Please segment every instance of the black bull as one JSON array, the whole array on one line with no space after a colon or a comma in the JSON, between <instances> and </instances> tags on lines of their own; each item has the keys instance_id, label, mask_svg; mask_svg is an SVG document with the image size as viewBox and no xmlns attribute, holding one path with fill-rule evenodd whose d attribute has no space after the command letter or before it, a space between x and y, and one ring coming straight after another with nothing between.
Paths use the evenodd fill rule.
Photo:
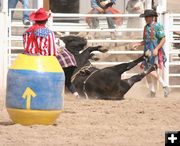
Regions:
<instances>
[{"instance_id":1,"label":"black bull","mask_svg":"<svg viewBox=\"0 0 180 146\"><path fill-rule=\"evenodd\" d=\"M115 100L119 100L123 99L124 96L134 84L135 83L141 80L148 74L156 68L155 66L150 67L148 71L140 73L129 78L125 79L121 79L121 75L126 71L129 70L144 60L144 56L142 56L137 59L133 61L128 63L124 63L110 67L105 67L107 68L100 69L90 66L89 67L90 63L88 59L92 58L94 54L90 53L94 51L98 51L103 52L108 50L102 50L101 46L91 47L89 47L80 53L79 51L82 50L87 43L87 41L83 38L75 36L69 36L65 37L60 38L65 42L66 46L67 49L72 53L73 53L77 61L78 67L75 72L73 82L77 90L80 95L87 98L98 99ZM88 69L83 70L84 66L89 66Z\"/></svg>"}]
</instances>

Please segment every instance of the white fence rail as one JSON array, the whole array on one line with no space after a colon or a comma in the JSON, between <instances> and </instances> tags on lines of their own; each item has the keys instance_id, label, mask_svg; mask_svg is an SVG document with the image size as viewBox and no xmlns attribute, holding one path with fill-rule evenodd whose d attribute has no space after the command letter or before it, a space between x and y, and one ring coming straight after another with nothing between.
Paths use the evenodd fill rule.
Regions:
<instances>
[{"instance_id":1,"label":"white fence rail","mask_svg":"<svg viewBox=\"0 0 180 146\"><path fill-rule=\"evenodd\" d=\"M144 28L127 28L127 18L132 17L139 17L139 14L114 14L116 15L108 14L67 14L57 13L55 14L53 13L51 18L48 24L50 28L54 31L62 32L63 33L68 34L80 32L98 32L102 33L109 32L142 32ZM164 23L166 36L167 40L165 46L164 45L165 48L168 60L166 64L165 73L164 71L165 79L168 83L170 87L175 88L179 88L180 86L179 84L172 84L169 82L170 78L175 77L180 77L180 72L172 73L170 72L170 68L176 65L180 66L180 60L175 62L174 58L178 59L177 55L180 51L175 48L174 49L174 44L180 43L180 40L175 40L173 36L173 32L176 31L180 31L180 14L165 14L164 17ZM11 63L11 61L15 59L17 55L17 53L12 54L12 50L23 50L23 46L14 46L15 43L11 43L13 42L22 43L22 36L20 35L13 34L12 31L14 29L21 29L25 27L21 22L12 22L10 18L8 23L9 25L9 49L8 54L9 66ZM115 40L111 39L94 39L88 40L88 43L132 43L141 41L141 39L123 39L121 34L120 38ZM115 29L108 29L105 19L105 17L113 17L123 17L124 21L122 26ZM100 22L101 27L99 28L101 29L89 29L88 25L85 22L85 17L98 17L102 19L102 23ZM106 53L111 54L141 54L144 52L140 51L132 51L116 50L118 51L112 50L110 50ZM94 64L99 65L114 65L119 63L121 62L94 62ZM68 22L66 21L62 22L63 18L69 18L68 21L72 18L78 18L72 20L79 20L76 22ZM13 9L16 11L21 11L24 9Z\"/></svg>"}]
</instances>

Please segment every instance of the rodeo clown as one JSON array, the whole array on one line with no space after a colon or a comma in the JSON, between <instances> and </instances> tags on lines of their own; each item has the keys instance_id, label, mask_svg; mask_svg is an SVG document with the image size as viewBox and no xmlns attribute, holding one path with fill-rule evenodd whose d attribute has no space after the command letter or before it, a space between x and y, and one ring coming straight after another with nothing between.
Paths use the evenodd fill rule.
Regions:
<instances>
[{"instance_id":1,"label":"rodeo clown","mask_svg":"<svg viewBox=\"0 0 180 146\"><path fill-rule=\"evenodd\" d=\"M46 12L44 8L41 8L36 11L37 12L32 12L29 17L32 22L33 20L33 26L32 26L28 29L27 29L23 35L23 39L24 51L25 54L34 55L52 56L56 56L64 71L65 75L65 84L68 89L77 97L79 97L79 94L77 93L75 88L72 82L71 81L71 77L76 67L76 61L73 55L66 49L64 44L61 41L61 45L59 40L57 44L56 45L55 39L56 41L53 31L50 30L45 26L47 22L49 17L50 17L50 13Z\"/></svg>"},{"instance_id":2,"label":"rodeo clown","mask_svg":"<svg viewBox=\"0 0 180 146\"><path fill-rule=\"evenodd\" d=\"M140 17L144 17L146 22L144 29L143 41L138 43L133 44L133 48L138 48L136 47L144 45L144 53L147 58L146 61L144 61L142 65L143 65L144 70L147 70L151 65L156 64L158 68L158 70L154 71L150 74L146 76L146 77L150 91L150 95L151 97L155 97L156 93L157 79L158 79L162 86L164 90L164 97L167 97L169 93L169 90L166 83L163 81L162 77L162 73L165 61L166 61L166 58L165 53L163 49L163 46L165 42L165 35L163 27L160 23L156 22L155 23L155 18L159 16L157 14L154 10L148 9L146 10L145 10L143 14L140 15Z\"/></svg>"},{"instance_id":3,"label":"rodeo clown","mask_svg":"<svg viewBox=\"0 0 180 146\"><path fill-rule=\"evenodd\" d=\"M45 26L47 21L50 16L50 13L46 12L45 9L41 8L36 11L37 12L32 12L29 17L32 22L33 20L33 26L32 26L28 29L27 29L23 35L23 39L24 49L25 54L34 55L54 56L57 56L58 53L56 48L55 45L55 37L54 33Z\"/></svg>"}]
</instances>

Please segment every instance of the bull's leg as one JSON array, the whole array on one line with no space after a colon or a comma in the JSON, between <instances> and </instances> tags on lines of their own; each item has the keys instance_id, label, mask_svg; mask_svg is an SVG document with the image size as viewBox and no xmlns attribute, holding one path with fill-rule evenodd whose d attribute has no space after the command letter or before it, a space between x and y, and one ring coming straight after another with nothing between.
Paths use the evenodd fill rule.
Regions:
<instances>
[{"instance_id":1,"label":"bull's leg","mask_svg":"<svg viewBox=\"0 0 180 146\"><path fill-rule=\"evenodd\" d=\"M96 51L104 52L105 48L104 50L100 48L103 46L96 46L94 47L89 47L86 49L77 57L76 58L78 65L78 66L82 66L86 64L88 60L92 58L93 59L97 59L99 58L95 58L93 54L91 56L91 52Z\"/></svg>"},{"instance_id":2,"label":"bull's leg","mask_svg":"<svg viewBox=\"0 0 180 146\"><path fill-rule=\"evenodd\" d=\"M85 65L92 56L95 56L92 54L91 56L91 52L95 51L99 51L97 50L102 46L98 46L94 47L89 47L82 52L81 54L76 57L76 59L78 67L81 67Z\"/></svg>"},{"instance_id":3,"label":"bull's leg","mask_svg":"<svg viewBox=\"0 0 180 146\"><path fill-rule=\"evenodd\" d=\"M157 69L157 65L152 65L154 66L151 66L148 70L141 73L133 76L130 78L125 80L129 87L129 88L126 89L126 93L134 84L135 83L141 81L143 78L151 72Z\"/></svg>"},{"instance_id":4,"label":"bull's leg","mask_svg":"<svg viewBox=\"0 0 180 146\"><path fill-rule=\"evenodd\" d=\"M86 50L89 54L94 51L99 51L102 46L97 46L93 47L89 47L87 48L82 52L86 52Z\"/></svg>"},{"instance_id":5,"label":"bull's leg","mask_svg":"<svg viewBox=\"0 0 180 146\"><path fill-rule=\"evenodd\" d=\"M127 69L126 71L129 70L134 67L139 63L143 61L145 58L143 54L142 56L133 61L128 63L127 66L126 70Z\"/></svg>"},{"instance_id":6,"label":"bull's leg","mask_svg":"<svg viewBox=\"0 0 180 146\"><path fill-rule=\"evenodd\" d=\"M103 47L101 46L98 46L94 47L89 47L83 51L79 57L81 57L82 55L81 62L86 61L92 57L93 56L95 56L93 54L91 55L90 56L91 52L95 51L99 51L99 48Z\"/></svg>"},{"instance_id":7,"label":"bull's leg","mask_svg":"<svg viewBox=\"0 0 180 146\"><path fill-rule=\"evenodd\" d=\"M103 47L99 45L94 47L89 47L86 49L84 49L86 50L82 52L87 53L88 51L89 54L94 51L98 51L104 53L108 51L108 49L103 48Z\"/></svg>"},{"instance_id":8,"label":"bull's leg","mask_svg":"<svg viewBox=\"0 0 180 146\"><path fill-rule=\"evenodd\" d=\"M137 64L141 62L145 59L143 54L142 56L135 60L128 63L124 63L111 67L114 71L118 72L119 74L120 75L126 71L130 70L131 69L137 65Z\"/></svg>"},{"instance_id":9,"label":"bull's leg","mask_svg":"<svg viewBox=\"0 0 180 146\"><path fill-rule=\"evenodd\" d=\"M135 85L133 84L141 80L147 75L151 72L157 69L157 65L155 65L151 66L147 71L144 71L144 72L137 75L135 75L127 80L129 85L131 86Z\"/></svg>"}]
</instances>

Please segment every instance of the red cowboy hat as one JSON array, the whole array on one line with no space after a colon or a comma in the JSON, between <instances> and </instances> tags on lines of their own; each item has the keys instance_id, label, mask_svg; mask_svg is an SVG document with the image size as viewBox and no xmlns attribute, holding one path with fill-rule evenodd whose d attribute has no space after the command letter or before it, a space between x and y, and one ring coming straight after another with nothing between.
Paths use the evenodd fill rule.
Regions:
<instances>
[{"instance_id":1,"label":"red cowboy hat","mask_svg":"<svg viewBox=\"0 0 180 146\"><path fill-rule=\"evenodd\" d=\"M44 8L42 8L38 9L36 12L32 12L29 17L30 20L35 21L42 21L48 19L50 17L50 13L47 12L47 10L46 12Z\"/></svg>"}]
</instances>

